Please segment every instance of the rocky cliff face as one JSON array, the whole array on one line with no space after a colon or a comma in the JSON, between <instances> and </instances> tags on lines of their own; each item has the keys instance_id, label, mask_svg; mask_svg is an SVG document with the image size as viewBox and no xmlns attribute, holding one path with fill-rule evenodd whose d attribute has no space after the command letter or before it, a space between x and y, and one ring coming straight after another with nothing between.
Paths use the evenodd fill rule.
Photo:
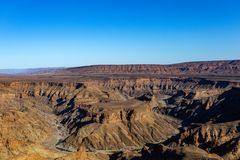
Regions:
<instances>
[{"instance_id":1,"label":"rocky cliff face","mask_svg":"<svg viewBox=\"0 0 240 160\"><path fill-rule=\"evenodd\" d=\"M9 81L3 80L0 84L0 157L4 159L36 159L112 159L216 159L239 159L239 115L240 91L238 82L211 80L200 78L132 78L113 78L106 79L84 80L80 79L67 82L61 79L53 81L50 79L41 81L33 79L25 81L16 79Z\"/></svg>"}]
</instances>

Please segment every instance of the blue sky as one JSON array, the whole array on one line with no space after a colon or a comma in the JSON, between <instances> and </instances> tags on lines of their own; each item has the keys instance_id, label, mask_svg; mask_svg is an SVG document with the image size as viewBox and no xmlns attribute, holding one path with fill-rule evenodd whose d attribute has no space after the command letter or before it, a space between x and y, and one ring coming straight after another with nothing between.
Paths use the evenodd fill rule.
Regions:
<instances>
[{"instance_id":1,"label":"blue sky","mask_svg":"<svg viewBox=\"0 0 240 160\"><path fill-rule=\"evenodd\" d=\"M236 0L167 0L163 1L159 0L43 0L39 1L33 0L0 0L0 68L26 68L49 67L60 67L90 65L95 64L130 64L143 63L166 64L187 61L211 60L226 59L240 59L240 1Z\"/></svg>"}]
</instances>

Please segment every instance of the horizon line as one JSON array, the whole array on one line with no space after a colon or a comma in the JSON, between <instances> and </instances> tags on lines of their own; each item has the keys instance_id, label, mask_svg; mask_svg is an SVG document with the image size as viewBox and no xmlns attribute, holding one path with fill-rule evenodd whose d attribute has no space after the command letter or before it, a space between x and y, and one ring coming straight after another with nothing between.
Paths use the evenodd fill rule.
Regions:
<instances>
[{"instance_id":1,"label":"horizon line","mask_svg":"<svg viewBox=\"0 0 240 160\"><path fill-rule=\"evenodd\" d=\"M142 65L161 65L166 66L171 65L175 65L189 63L201 63L212 62L229 61L240 61L240 59L219 59L215 60L198 60L188 61L184 61L173 63L119 63L113 64L109 63L101 64L94 64L82 65L76 66L78 65L70 66L63 66L55 67L57 66L49 67L37 67L21 68L0 68L0 71L14 70L16 71L31 70L40 69L38 70L45 69L58 69L75 68L87 67L98 66L119 66Z\"/></svg>"}]
</instances>

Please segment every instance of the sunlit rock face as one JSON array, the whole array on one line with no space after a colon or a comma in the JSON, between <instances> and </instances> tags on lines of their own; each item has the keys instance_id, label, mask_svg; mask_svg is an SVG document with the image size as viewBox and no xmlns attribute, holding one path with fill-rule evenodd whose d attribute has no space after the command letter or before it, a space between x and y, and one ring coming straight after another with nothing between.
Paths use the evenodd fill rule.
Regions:
<instances>
[{"instance_id":1,"label":"sunlit rock face","mask_svg":"<svg viewBox=\"0 0 240 160\"><path fill-rule=\"evenodd\" d=\"M102 160L125 159L149 159L153 160L164 159L240 159L239 149L240 99L240 83L237 77L225 80L225 77L209 77L177 76L145 75L139 74L131 75L136 69L143 70L153 66L132 66L128 68L124 67L115 71L129 70L128 75L96 74L79 76L80 70L74 69L62 71L66 76L61 76L60 71L53 75L5 77L0 77L0 159L32 160L36 159L51 160L65 160L98 159ZM114 67L105 67L104 71L111 73ZM101 71L103 67L94 69ZM85 73L90 73L89 69Z\"/></svg>"}]
</instances>

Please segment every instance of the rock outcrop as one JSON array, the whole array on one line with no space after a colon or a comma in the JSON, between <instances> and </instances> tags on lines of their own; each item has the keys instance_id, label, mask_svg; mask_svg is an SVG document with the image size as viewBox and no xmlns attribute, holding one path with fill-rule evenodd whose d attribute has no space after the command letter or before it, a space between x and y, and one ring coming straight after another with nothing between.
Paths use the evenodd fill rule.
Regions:
<instances>
[{"instance_id":1,"label":"rock outcrop","mask_svg":"<svg viewBox=\"0 0 240 160\"><path fill-rule=\"evenodd\" d=\"M142 159L233 159L240 159L239 143L240 106L240 84L239 80L230 81L218 79L175 77L177 76L165 77L148 77L144 76L124 77L109 75L107 79L98 77L90 78L75 77L71 80L59 75L51 75L54 77L20 77L0 78L0 159L32 160L36 159L49 160L85 160ZM131 73L139 70L144 72L150 70L155 74L154 66L145 66L119 67L101 67L94 71L102 71L113 73L112 68L118 72ZM210 65L204 64L208 68L200 73L212 73L217 68L225 73L223 68L232 69L229 73L237 73L238 68L234 67L239 61L216 62ZM180 66L188 65L190 73L197 73L195 66L201 63L188 63ZM89 71L83 73L92 73L92 67ZM171 74L170 70L162 69ZM176 66L170 66L176 71Z\"/></svg>"}]
</instances>

